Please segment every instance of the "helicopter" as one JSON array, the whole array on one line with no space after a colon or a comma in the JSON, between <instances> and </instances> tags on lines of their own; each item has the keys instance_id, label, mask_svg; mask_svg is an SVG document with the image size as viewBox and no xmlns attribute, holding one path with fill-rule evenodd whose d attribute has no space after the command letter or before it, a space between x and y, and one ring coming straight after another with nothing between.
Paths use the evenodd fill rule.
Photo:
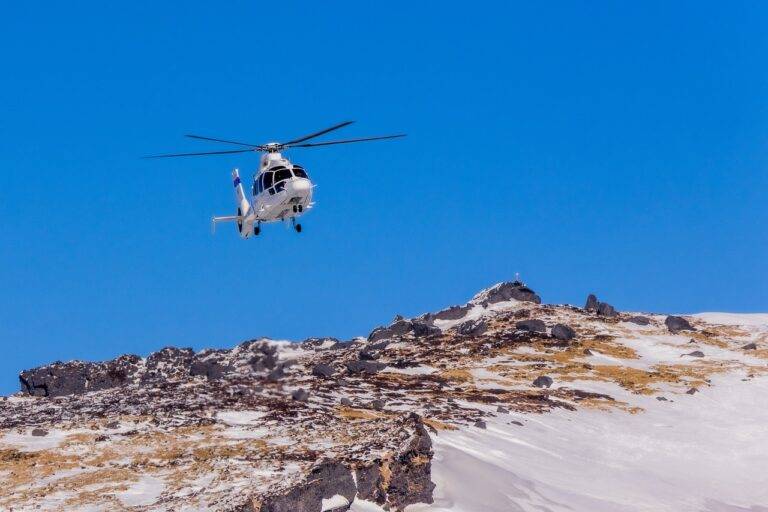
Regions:
<instances>
[{"instance_id":1,"label":"helicopter","mask_svg":"<svg viewBox=\"0 0 768 512\"><path fill-rule=\"evenodd\" d=\"M241 238L246 239L260 234L262 224L273 222L281 222L290 221L296 232L301 233L302 225L296 220L313 207L313 191L315 187L304 168L288 160L281 152L288 149L324 146L399 138L407 135L400 134L320 142L306 142L312 139L350 125L354 121L346 121L325 129L284 142L271 142L264 144L253 144L189 134L185 136L194 139L241 146L243 149L202 152L153 155L144 158L164 158L231 154L252 152L261 153L259 168L254 172L250 200L246 194L237 167L232 172L232 181L235 191L236 215L228 216L213 216L212 221L213 230L218 222L235 222Z\"/></svg>"}]
</instances>

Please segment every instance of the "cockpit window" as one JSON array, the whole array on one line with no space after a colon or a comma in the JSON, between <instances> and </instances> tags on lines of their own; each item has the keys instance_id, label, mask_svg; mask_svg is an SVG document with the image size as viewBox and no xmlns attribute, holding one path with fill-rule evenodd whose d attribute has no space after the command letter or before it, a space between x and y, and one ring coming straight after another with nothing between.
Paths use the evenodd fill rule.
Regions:
<instances>
[{"instance_id":1,"label":"cockpit window","mask_svg":"<svg viewBox=\"0 0 768 512\"><path fill-rule=\"evenodd\" d=\"M273 183L273 173L271 172L266 172L268 173L264 173L264 177L263 188L267 189L271 187Z\"/></svg>"},{"instance_id":2,"label":"cockpit window","mask_svg":"<svg viewBox=\"0 0 768 512\"><path fill-rule=\"evenodd\" d=\"M296 177L303 178L308 178L308 177L305 171L301 166L295 165L293 167L293 173Z\"/></svg>"},{"instance_id":3,"label":"cockpit window","mask_svg":"<svg viewBox=\"0 0 768 512\"><path fill-rule=\"evenodd\" d=\"M275 175L274 179L275 183L289 179L292 177L291 171L289 169L285 168L278 168L275 173Z\"/></svg>"}]
</instances>

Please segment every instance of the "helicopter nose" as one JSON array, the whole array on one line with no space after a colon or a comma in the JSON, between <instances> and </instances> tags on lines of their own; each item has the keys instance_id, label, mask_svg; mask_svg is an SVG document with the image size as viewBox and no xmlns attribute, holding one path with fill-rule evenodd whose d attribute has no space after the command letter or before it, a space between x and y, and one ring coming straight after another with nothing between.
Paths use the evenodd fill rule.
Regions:
<instances>
[{"instance_id":1,"label":"helicopter nose","mask_svg":"<svg viewBox=\"0 0 768 512\"><path fill-rule=\"evenodd\" d=\"M292 186L293 192L300 195L304 195L309 192L311 186L309 180L305 179L297 179L292 182Z\"/></svg>"}]
</instances>

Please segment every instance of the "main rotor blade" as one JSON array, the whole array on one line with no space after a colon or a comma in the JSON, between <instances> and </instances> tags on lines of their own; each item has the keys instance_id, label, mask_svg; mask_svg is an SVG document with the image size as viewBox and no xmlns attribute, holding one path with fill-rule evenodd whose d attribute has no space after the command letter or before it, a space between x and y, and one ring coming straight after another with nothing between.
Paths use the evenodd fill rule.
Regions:
<instances>
[{"instance_id":1,"label":"main rotor blade","mask_svg":"<svg viewBox=\"0 0 768 512\"><path fill-rule=\"evenodd\" d=\"M281 146L288 146L296 143L305 141L349 125L355 121L347 121L323 130L298 138L292 140L287 142L281 143Z\"/></svg>"},{"instance_id":2,"label":"main rotor blade","mask_svg":"<svg viewBox=\"0 0 768 512\"><path fill-rule=\"evenodd\" d=\"M301 147L311 147L332 145L339 144L353 143L367 141L390 139L398 138L407 136L406 134L399 134L393 135L372 137L352 139L333 141L317 143L296 144L286 145L286 147L294 148Z\"/></svg>"},{"instance_id":3,"label":"main rotor blade","mask_svg":"<svg viewBox=\"0 0 768 512\"><path fill-rule=\"evenodd\" d=\"M239 142L213 138L196 135L189 134L184 135L189 138L218 142L238 145L251 147L256 148L258 145L251 144Z\"/></svg>"},{"instance_id":4,"label":"main rotor blade","mask_svg":"<svg viewBox=\"0 0 768 512\"><path fill-rule=\"evenodd\" d=\"M193 156L213 155L228 154L239 153L252 152L256 150L256 148L252 149L232 150L223 151L207 152L190 153L172 154L166 154L148 156L142 157L147 159L156 158L180 157Z\"/></svg>"}]
</instances>

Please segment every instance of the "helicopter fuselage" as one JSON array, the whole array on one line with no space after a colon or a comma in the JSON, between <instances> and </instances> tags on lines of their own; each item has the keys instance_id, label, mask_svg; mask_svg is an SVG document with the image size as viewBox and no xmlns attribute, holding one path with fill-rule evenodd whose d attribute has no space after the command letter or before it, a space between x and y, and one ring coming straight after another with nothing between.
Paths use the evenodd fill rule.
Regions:
<instances>
[{"instance_id":1,"label":"helicopter fuselage","mask_svg":"<svg viewBox=\"0 0 768 512\"><path fill-rule=\"evenodd\" d=\"M238 229L243 239L259 233L260 224L279 221L290 221L300 231L300 225L296 225L296 219L312 208L312 195L313 185L303 167L292 163L279 152L267 152L261 156L259 169L254 173L249 205L240 204L237 215L243 219L238 222ZM233 180L236 190L241 186L238 172L233 172Z\"/></svg>"}]
</instances>

